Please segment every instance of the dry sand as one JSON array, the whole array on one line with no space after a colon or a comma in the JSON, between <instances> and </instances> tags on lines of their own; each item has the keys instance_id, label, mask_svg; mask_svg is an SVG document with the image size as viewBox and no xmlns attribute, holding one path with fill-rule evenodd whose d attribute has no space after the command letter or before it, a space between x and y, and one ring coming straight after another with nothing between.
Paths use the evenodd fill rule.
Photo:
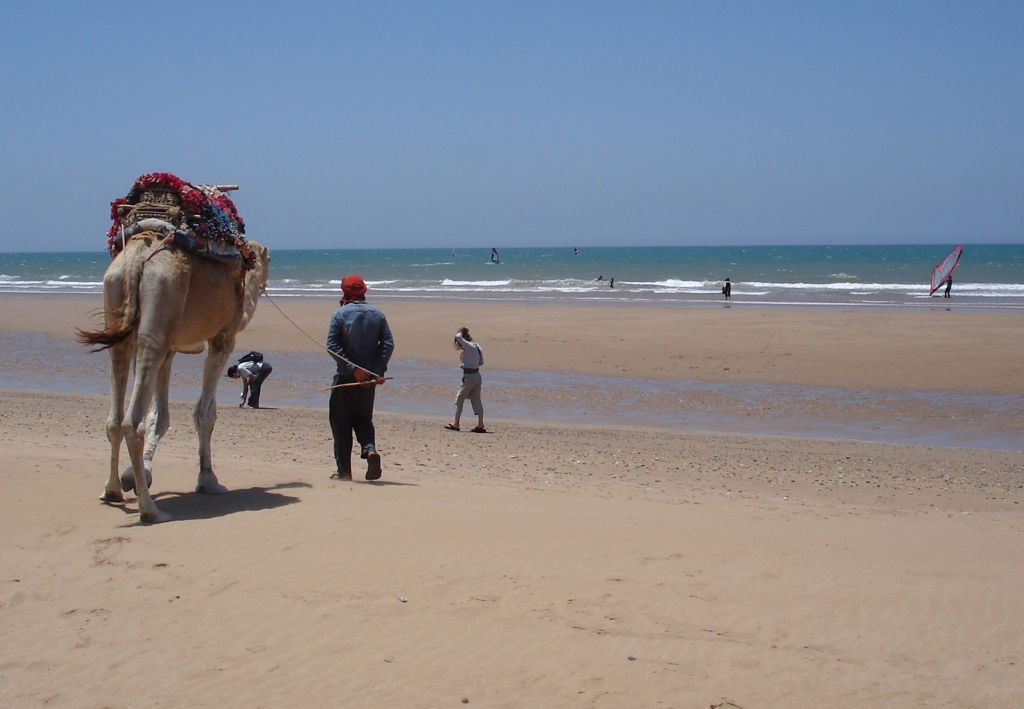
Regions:
<instances>
[{"instance_id":1,"label":"dry sand","mask_svg":"<svg viewBox=\"0 0 1024 709\"><path fill-rule=\"evenodd\" d=\"M196 457L189 403L173 404L173 426L157 455L153 490L172 522L140 527L132 500L120 507L100 504L107 464L104 396L0 390L0 446L4 495L0 504L0 705L7 707L444 707L710 707L1008 707L1024 705L1024 524L1021 517L1024 453L792 438L686 433L497 420L492 435L443 432L438 420L381 414L377 433L386 468L381 484L331 482L330 439L324 410L221 408L213 459L228 496L194 496ZM648 376L885 388L941 388L953 391L1021 391L1019 317L948 312L871 313L388 303L401 356L448 364L454 359L445 334L464 321L488 344L488 366L609 374L642 370ZM2 298L4 326L65 336L96 303L86 298ZM238 347L309 348L265 302ZM289 314L316 335L325 329L331 303L286 301Z\"/></svg>"}]
</instances>

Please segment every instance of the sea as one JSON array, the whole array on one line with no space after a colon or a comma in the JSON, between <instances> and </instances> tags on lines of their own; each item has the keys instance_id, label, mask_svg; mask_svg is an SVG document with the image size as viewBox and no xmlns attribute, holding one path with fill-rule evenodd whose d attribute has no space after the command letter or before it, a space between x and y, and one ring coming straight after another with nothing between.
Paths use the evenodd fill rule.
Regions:
<instances>
[{"instance_id":1,"label":"sea","mask_svg":"<svg viewBox=\"0 0 1024 709\"><path fill-rule=\"evenodd\" d=\"M497 248L494 260L491 248L341 249L281 250L270 243L272 259L268 291L276 298L336 296L343 276L355 272L365 279L375 299L426 299L579 302L674 305L695 307L721 305L724 278L731 278L733 303L762 307L826 307L894 309L930 308L940 304L960 310L1024 311L1024 244L963 244L963 254L956 272L950 299L941 299L941 291L929 296L931 270L949 254L955 244L914 245L591 247ZM104 250L89 252L41 253L0 253L0 293L98 293L102 289L102 275L110 260Z\"/></svg>"}]
</instances>

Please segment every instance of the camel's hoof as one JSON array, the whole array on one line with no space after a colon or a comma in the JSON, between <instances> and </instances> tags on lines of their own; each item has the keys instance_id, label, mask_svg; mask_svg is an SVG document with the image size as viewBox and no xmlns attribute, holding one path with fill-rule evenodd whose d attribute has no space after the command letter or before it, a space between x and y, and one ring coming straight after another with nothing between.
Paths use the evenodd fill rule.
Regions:
<instances>
[{"instance_id":1,"label":"camel's hoof","mask_svg":"<svg viewBox=\"0 0 1024 709\"><path fill-rule=\"evenodd\" d=\"M124 502L124 495L119 491L106 491L99 498L101 501L109 503L120 503Z\"/></svg>"},{"instance_id":2,"label":"camel's hoof","mask_svg":"<svg viewBox=\"0 0 1024 709\"><path fill-rule=\"evenodd\" d=\"M155 524L168 521L172 519L172 515L158 510L151 512L140 514L140 521L144 524Z\"/></svg>"},{"instance_id":3,"label":"camel's hoof","mask_svg":"<svg viewBox=\"0 0 1024 709\"><path fill-rule=\"evenodd\" d=\"M128 466L122 473L120 477L121 487L124 492L132 492L136 489L134 472L132 468ZM152 472L146 471L147 486L152 487Z\"/></svg>"},{"instance_id":4,"label":"camel's hoof","mask_svg":"<svg viewBox=\"0 0 1024 709\"><path fill-rule=\"evenodd\" d=\"M195 492L200 494L221 495L226 494L230 491L226 487L218 483L211 484L201 484L196 486Z\"/></svg>"}]
</instances>

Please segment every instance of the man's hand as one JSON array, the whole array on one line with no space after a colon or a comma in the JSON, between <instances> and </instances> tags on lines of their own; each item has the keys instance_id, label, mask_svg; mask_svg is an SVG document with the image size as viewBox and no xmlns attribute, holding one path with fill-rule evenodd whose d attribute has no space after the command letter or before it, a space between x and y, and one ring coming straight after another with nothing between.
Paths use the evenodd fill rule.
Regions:
<instances>
[{"instance_id":1,"label":"man's hand","mask_svg":"<svg viewBox=\"0 0 1024 709\"><path fill-rule=\"evenodd\" d=\"M375 382L375 376L366 370L358 367L353 367L353 375L357 382L358 382L363 386L372 386Z\"/></svg>"}]
</instances>

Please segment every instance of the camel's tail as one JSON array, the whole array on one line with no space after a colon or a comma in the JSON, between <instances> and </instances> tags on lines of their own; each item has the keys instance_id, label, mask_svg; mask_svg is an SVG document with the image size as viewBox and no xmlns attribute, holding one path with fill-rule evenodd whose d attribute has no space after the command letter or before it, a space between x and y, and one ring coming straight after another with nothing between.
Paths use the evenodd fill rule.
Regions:
<instances>
[{"instance_id":1,"label":"camel's tail","mask_svg":"<svg viewBox=\"0 0 1024 709\"><path fill-rule=\"evenodd\" d=\"M92 331L76 329L76 340L82 344L95 346L93 352L104 350L123 341L133 334L139 323L139 307L138 292L144 265L148 255L147 250L151 240L136 238L129 242L118 257L124 259L120 274L123 297L120 305L105 312L105 326L102 330Z\"/></svg>"}]
</instances>

